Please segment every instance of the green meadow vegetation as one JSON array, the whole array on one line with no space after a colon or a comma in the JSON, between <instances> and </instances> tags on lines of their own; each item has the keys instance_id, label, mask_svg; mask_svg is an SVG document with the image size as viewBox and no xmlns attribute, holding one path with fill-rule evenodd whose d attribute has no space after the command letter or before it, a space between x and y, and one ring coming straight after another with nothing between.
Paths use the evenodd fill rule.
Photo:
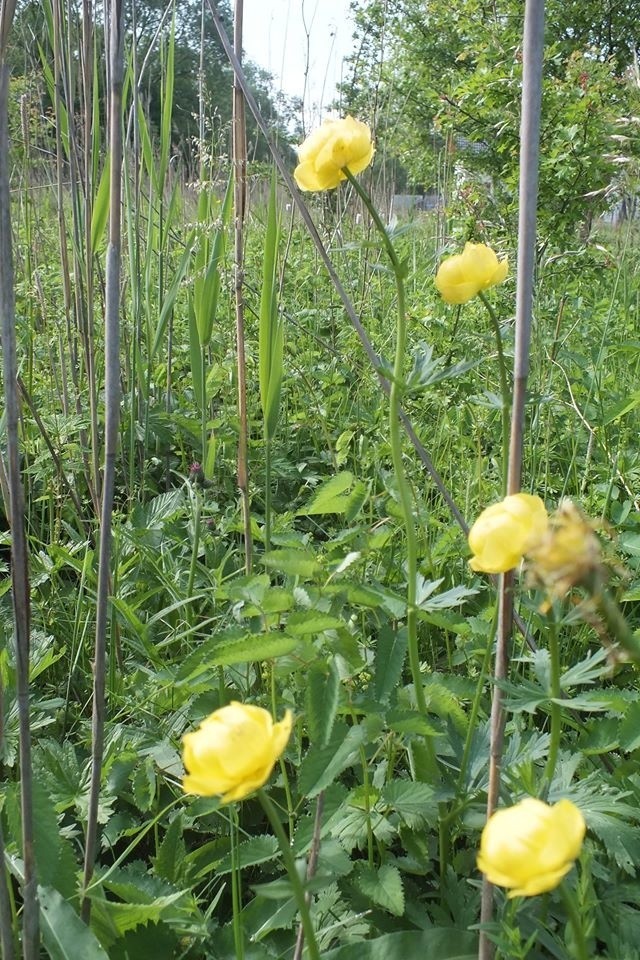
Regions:
<instances>
[{"instance_id":1,"label":"green meadow vegetation","mask_svg":"<svg viewBox=\"0 0 640 960\"><path fill-rule=\"evenodd\" d=\"M10 2L0 2L0 308L4 394L0 430L0 940L3 960L491 960L640 960L640 443L640 238L636 219L640 82L633 42L640 6L547 1L536 238L530 247L533 287L528 376L523 408L518 235L524 4L517 0L356 1L356 42L334 116L358 118L313 132L251 63L240 80L258 101L245 105L217 30L233 35L234 11L225 3L142 0ZM487 507L523 490L523 515L501 506L468 546L468 530ZM436 199L428 212L393 213L393 194L422 192ZM307 162L303 192L290 179ZM508 461L521 441L521 470Z\"/></svg>"}]
</instances>

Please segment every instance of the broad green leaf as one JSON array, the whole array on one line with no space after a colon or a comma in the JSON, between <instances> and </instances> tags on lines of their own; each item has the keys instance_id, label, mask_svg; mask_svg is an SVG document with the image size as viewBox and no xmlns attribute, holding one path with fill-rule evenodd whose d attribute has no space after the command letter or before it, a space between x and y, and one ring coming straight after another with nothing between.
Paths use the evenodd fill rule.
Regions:
<instances>
[{"instance_id":1,"label":"broad green leaf","mask_svg":"<svg viewBox=\"0 0 640 960\"><path fill-rule=\"evenodd\" d=\"M216 645L210 663L212 665L227 665L272 659L290 654L298 645L298 640L280 632L273 632L258 635L248 634L241 638L222 641Z\"/></svg>"},{"instance_id":2,"label":"broad green leaf","mask_svg":"<svg viewBox=\"0 0 640 960\"><path fill-rule=\"evenodd\" d=\"M398 814L410 827L417 829L424 826L426 822L436 820L438 813L438 805L434 789L426 783L398 780L392 780L383 789L380 796L380 801L385 804Z\"/></svg>"},{"instance_id":3,"label":"broad green leaf","mask_svg":"<svg viewBox=\"0 0 640 960\"><path fill-rule=\"evenodd\" d=\"M323 960L422 960L477 960L477 934L457 928L442 928L436 927L426 930L408 930L384 935L375 939L348 944L323 953Z\"/></svg>"},{"instance_id":4,"label":"broad green leaf","mask_svg":"<svg viewBox=\"0 0 640 960\"><path fill-rule=\"evenodd\" d=\"M620 724L619 733L620 748L626 752L632 752L636 750L640 747L640 701L630 703Z\"/></svg>"},{"instance_id":5,"label":"broad green leaf","mask_svg":"<svg viewBox=\"0 0 640 960\"><path fill-rule=\"evenodd\" d=\"M110 154L107 154L101 176L92 211L91 223L90 240L91 246L90 253L95 253L99 242L104 233L109 213L110 195Z\"/></svg>"},{"instance_id":6,"label":"broad green leaf","mask_svg":"<svg viewBox=\"0 0 640 960\"><path fill-rule=\"evenodd\" d=\"M293 636L316 635L330 629L337 629L345 626L345 622L337 617L322 613L316 610L309 610L307 611L297 611L290 616L287 621L286 628L287 633Z\"/></svg>"},{"instance_id":7,"label":"broad green leaf","mask_svg":"<svg viewBox=\"0 0 640 960\"><path fill-rule=\"evenodd\" d=\"M389 912L396 916L402 916L404 912L404 893L401 875L397 867L391 864L386 864L377 869L371 867L365 863L357 863L353 881L358 890L369 899Z\"/></svg>"},{"instance_id":8,"label":"broad green leaf","mask_svg":"<svg viewBox=\"0 0 640 960\"><path fill-rule=\"evenodd\" d=\"M311 747L301 764L298 783L300 791L309 798L315 797L320 791L324 789L344 770L359 760L359 750L366 738L368 732L363 724L346 729L343 723L336 729L330 742L322 748Z\"/></svg>"},{"instance_id":9,"label":"broad green leaf","mask_svg":"<svg viewBox=\"0 0 640 960\"><path fill-rule=\"evenodd\" d=\"M268 552L262 558L262 563L269 568L291 576L298 576L304 579L311 578L323 569L313 552L293 549L282 549Z\"/></svg>"},{"instance_id":10,"label":"broad green leaf","mask_svg":"<svg viewBox=\"0 0 640 960\"><path fill-rule=\"evenodd\" d=\"M186 854L186 849L183 837L183 820L182 813L178 813L169 824L158 850L158 854L154 862L155 871L158 876L172 883L177 883Z\"/></svg>"},{"instance_id":11,"label":"broad green leaf","mask_svg":"<svg viewBox=\"0 0 640 960\"><path fill-rule=\"evenodd\" d=\"M271 860L279 856L279 845L276 837L272 835L258 835L245 842L239 844L236 853L236 859L239 869L257 865ZM216 864L216 875L220 876L229 873L233 870L233 859L230 853Z\"/></svg>"},{"instance_id":12,"label":"broad green leaf","mask_svg":"<svg viewBox=\"0 0 640 960\"><path fill-rule=\"evenodd\" d=\"M108 960L108 956L90 928L86 926L69 903L61 895L58 890L45 886L38 886L38 895L40 907L40 923L43 942L51 960Z\"/></svg>"},{"instance_id":13,"label":"broad green leaf","mask_svg":"<svg viewBox=\"0 0 640 960\"><path fill-rule=\"evenodd\" d=\"M383 703L388 702L392 692L396 689L400 680L406 655L408 640L407 628L394 629L386 624L379 631L376 644L374 667L374 695L376 702Z\"/></svg>"},{"instance_id":14,"label":"broad green leaf","mask_svg":"<svg viewBox=\"0 0 640 960\"><path fill-rule=\"evenodd\" d=\"M354 478L352 472L344 471L333 476L317 489L309 503L297 511L297 515L319 515L344 512L349 498L343 495L352 487Z\"/></svg>"},{"instance_id":15,"label":"broad green leaf","mask_svg":"<svg viewBox=\"0 0 640 960\"><path fill-rule=\"evenodd\" d=\"M325 747L331 736L339 702L340 679L333 657L326 668L321 664L313 665L306 678L306 717L310 740L312 744L321 747Z\"/></svg>"}]
</instances>

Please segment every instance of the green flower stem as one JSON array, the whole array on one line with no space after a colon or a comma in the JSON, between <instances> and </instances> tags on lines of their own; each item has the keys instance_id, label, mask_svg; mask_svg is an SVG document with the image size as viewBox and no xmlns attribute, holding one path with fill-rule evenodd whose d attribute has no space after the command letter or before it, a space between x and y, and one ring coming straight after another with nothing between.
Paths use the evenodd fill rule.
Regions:
<instances>
[{"instance_id":1,"label":"green flower stem","mask_svg":"<svg viewBox=\"0 0 640 960\"><path fill-rule=\"evenodd\" d=\"M483 659L469 718L456 792L456 798L460 797L462 793L472 744L473 735L477 727L477 720L479 712L483 689L489 673L489 668L498 618L499 607L496 602L491 625L488 636L487 645Z\"/></svg>"},{"instance_id":2,"label":"green flower stem","mask_svg":"<svg viewBox=\"0 0 640 960\"><path fill-rule=\"evenodd\" d=\"M596 571L585 579L584 584L605 624L609 635L619 644L633 661L640 662L640 637L637 633L633 632L615 600L603 584L600 571Z\"/></svg>"},{"instance_id":3,"label":"green flower stem","mask_svg":"<svg viewBox=\"0 0 640 960\"><path fill-rule=\"evenodd\" d=\"M306 941L310 960L320 960L320 955L310 914L309 905L301 879L296 867L290 844L272 801L263 789L258 789L257 795L277 838L297 904Z\"/></svg>"},{"instance_id":4,"label":"green flower stem","mask_svg":"<svg viewBox=\"0 0 640 960\"><path fill-rule=\"evenodd\" d=\"M589 956L584 931L575 897L572 891L563 882L559 888L574 934L576 949L576 960L589 960Z\"/></svg>"},{"instance_id":5,"label":"green flower stem","mask_svg":"<svg viewBox=\"0 0 640 960\"><path fill-rule=\"evenodd\" d=\"M244 939L241 913L242 909L241 896L241 869L238 862L239 826L237 809L232 806L230 819L231 841L232 881L233 932L234 938L235 956L236 960L244 960Z\"/></svg>"},{"instance_id":6,"label":"green flower stem","mask_svg":"<svg viewBox=\"0 0 640 960\"><path fill-rule=\"evenodd\" d=\"M503 497L507 492L507 483L510 439L510 416L512 400L511 393L508 382L507 370L503 348L499 321L493 307L481 290L479 296L488 313L494 332L496 343L498 359L498 365L502 398L502 444L503 448L502 469L502 491Z\"/></svg>"},{"instance_id":7,"label":"green flower stem","mask_svg":"<svg viewBox=\"0 0 640 960\"><path fill-rule=\"evenodd\" d=\"M550 786L554 775L560 743L562 719L560 705L557 701L561 697L560 674L560 657L557 626L553 609L549 621L550 684L550 691L552 699L550 713L551 721L550 744L545 773L545 781Z\"/></svg>"},{"instance_id":8,"label":"green flower stem","mask_svg":"<svg viewBox=\"0 0 640 960\"><path fill-rule=\"evenodd\" d=\"M200 544L200 532L201 510L202 504L200 492L194 483L192 490L195 501L195 508L192 514L193 522L193 536L192 549L186 595L189 600L193 594L198 555ZM193 616L190 603L187 608L189 621L193 622Z\"/></svg>"},{"instance_id":9,"label":"green flower stem","mask_svg":"<svg viewBox=\"0 0 640 960\"><path fill-rule=\"evenodd\" d=\"M395 477L405 524L407 559L407 624L409 660L417 706L420 713L426 716L427 708L420 667L417 633L416 589L417 579L417 542L411 494L404 470L401 445L400 420L400 405L403 377L403 367L406 349L406 313L404 280L406 271L399 259L384 225L368 194L346 167L343 172L366 207L381 237L395 275L397 294L397 315L395 359L389 397L389 436ZM429 765L433 776L437 776L437 762L433 745L427 736L425 743L429 756Z\"/></svg>"}]
</instances>

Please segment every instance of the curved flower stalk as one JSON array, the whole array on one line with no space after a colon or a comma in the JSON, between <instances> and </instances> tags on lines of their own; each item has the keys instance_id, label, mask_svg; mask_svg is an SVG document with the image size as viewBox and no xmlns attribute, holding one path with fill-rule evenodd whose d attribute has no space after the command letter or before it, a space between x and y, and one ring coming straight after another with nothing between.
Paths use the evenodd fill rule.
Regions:
<instances>
[{"instance_id":1,"label":"curved flower stalk","mask_svg":"<svg viewBox=\"0 0 640 960\"><path fill-rule=\"evenodd\" d=\"M373 158L374 150L369 127L348 117L341 121L328 121L308 137L299 149L300 163L293 175L301 188L322 190L335 188L343 180L348 180L366 207L381 238L396 280L397 302L395 357L389 397L389 436L395 477L404 520L407 549L407 625L409 658L417 707L423 715L427 709L420 668L417 633L416 585L417 581L417 546L411 494L403 467L400 430L400 407L406 346L405 266L401 263L385 227L369 195L353 175L367 167ZM436 775L436 758L431 743L427 740L431 772ZM335 169L335 163L342 163L342 168Z\"/></svg>"},{"instance_id":2,"label":"curved flower stalk","mask_svg":"<svg viewBox=\"0 0 640 960\"><path fill-rule=\"evenodd\" d=\"M293 721L291 711L287 710L282 720L276 723L268 711L260 707L234 701L207 716L196 730L183 736L183 758L187 773L183 780L184 792L204 796L220 796L222 804L243 799L256 791L261 804L275 832L300 914L308 949L310 960L319 960L319 952L303 884L298 873L289 842L273 804L267 794L261 789L271 775L275 763L282 754L290 737ZM241 950L242 938L239 932L235 946Z\"/></svg>"}]
</instances>

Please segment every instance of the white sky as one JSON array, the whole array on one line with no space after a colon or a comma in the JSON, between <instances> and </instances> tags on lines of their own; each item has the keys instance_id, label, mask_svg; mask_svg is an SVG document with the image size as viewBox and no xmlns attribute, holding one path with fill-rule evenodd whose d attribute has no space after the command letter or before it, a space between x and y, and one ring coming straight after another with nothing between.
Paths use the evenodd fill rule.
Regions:
<instances>
[{"instance_id":1,"label":"white sky","mask_svg":"<svg viewBox=\"0 0 640 960\"><path fill-rule=\"evenodd\" d=\"M275 87L292 96L304 97L305 117L308 121L316 121L335 96L336 85L341 79L342 60L351 51L353 27L349 14L349 0L244 0L243 46L248 57L273 74ZM308 65L308 78L305 90L305 72Z\"/></svg>"}]
</instances>

